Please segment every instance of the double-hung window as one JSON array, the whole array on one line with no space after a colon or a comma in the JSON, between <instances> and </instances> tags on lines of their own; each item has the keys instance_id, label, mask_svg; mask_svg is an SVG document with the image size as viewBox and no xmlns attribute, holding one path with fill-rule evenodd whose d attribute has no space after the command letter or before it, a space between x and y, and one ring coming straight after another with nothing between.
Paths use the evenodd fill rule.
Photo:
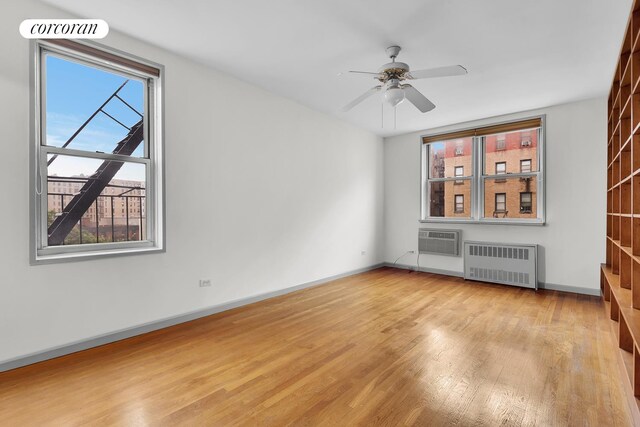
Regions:
<instances>
[{"instance_id":1,"label":"double-hung window","mask_svg":"<svg viewBox=\"0 0 640 427\"><path fill-rule=\"evenodd\" d=\"M529 119L474 128L443 134L430 135L422 138L422 221L544 224L544 116ZM468 200L467 205L460 209L460 200Z\"/></svg>"},{"instance_id":2,"label":"double-hung window","mask_svg":"<svg viewBox=\"0 0 640 427\"><path fill-rule=\"evenodd\" d=\"M493 215L495 217L499 216L498 215L507 213L506 206L506 193L496 193L495 196L495 207Z\"/></svg>"},{"instance_id":3,"label":"double-hung window","mask_svg":"<svg viewBox=\"0 0 640 427\"><path fill-rule=\"evenodd\" d=\"M31 162L32 190L32 231L31 258L33 263L92 258L101 256L160 251L164 249L163 145L162 110L162 66L91 43L81 43L68 40L33 41L32 47L33 77L32 111L33 117Z\"/></svg>"},{"instance_id":4,"label":"double-hung window","mask_svg":"<svg viewBox=\"0 0 640 427\"><path fill-rule=\"evenodd\" d=\"M455 166L454 170L455 174L455 177L463 177L464 175L464 166ZM456 180L455 183L456 185L460 185L464 183L464 181L462 180Z\"/></svg>"},{"instance_id":5,"label":"double-hung window","mask_svg":"<svg viewBox=\"0 0 640 427\"><path fill-rule=\"evenodd\" d=\"M455 195L455 213L463 213L464 211L464 195Z\"/></svg>"}]
</instances>

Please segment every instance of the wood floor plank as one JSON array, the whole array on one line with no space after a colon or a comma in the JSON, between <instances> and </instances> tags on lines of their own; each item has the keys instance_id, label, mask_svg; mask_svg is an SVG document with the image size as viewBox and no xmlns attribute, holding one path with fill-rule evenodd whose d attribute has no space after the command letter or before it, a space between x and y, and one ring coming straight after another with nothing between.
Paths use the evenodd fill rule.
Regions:
<instances>
[{"instance_id":1,"label":"wood floor plank","mask_svg":"<svg viewBox=\"0 0 640 427\"><path fill-rule=\"evenodd\" d=\"M599 298L547 291L534 291L389 268L382 268L137 337L0 374L0 424L13 426L74 425L146 425L331 426L342 425L435 426L444 425L573 426L632 425L619 373L610 325Z\"/></svg>"}]
</instances>

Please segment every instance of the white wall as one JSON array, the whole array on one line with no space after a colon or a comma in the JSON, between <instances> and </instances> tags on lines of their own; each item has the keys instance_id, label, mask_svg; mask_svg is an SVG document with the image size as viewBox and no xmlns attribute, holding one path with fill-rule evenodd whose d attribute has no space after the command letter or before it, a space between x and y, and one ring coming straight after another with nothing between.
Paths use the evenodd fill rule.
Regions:
<instances>
[{"instance_id":1,"label":"white wall","mask_svg":"<svg viewBox=\"0 0 640 427\"><path fill-rule=\"evenodd\" d=\"M604 262L605 254L606 168L606 98L601 98L464 124L463 127L546 113L546 202L547 224L543 226L483 225L420 224L420 135L427 131L384 139L385 187L384 221L385 227L385 261L392 262L408 250L417 250L417 231L419 227L458 228L463 230L463 240L523 243L536 243L540 245L539 281L548 283L547 287L596 293L599 289L599 263ZM464 271L462 258L427 255L420 255L420 267L458 272ZM416 265L416 255L406 255L398 263ZM458 125L429 130L435 132L455 129Z\"/></svg>"},{"instance_id":2,"label":"white wall","mask_svg":"<svg viewBox=\"0 0 640 427\"><path fill-rule=\"evenodd\" d=\"M29 0L4 7L0 16L0 112L2 159L0 170L2 194L0 205L0 362L94 336L245 297L289 287L376 264L382 260L383 162L383 139L162 50L112 32L103 43L166 65L167 254L145 255L53 265L29 266L28 109L28 42L17 34L22 19L68 17L59 11ZM211 278L212 288L198 288L199 278Z\"/></svg>"}]
</instances>

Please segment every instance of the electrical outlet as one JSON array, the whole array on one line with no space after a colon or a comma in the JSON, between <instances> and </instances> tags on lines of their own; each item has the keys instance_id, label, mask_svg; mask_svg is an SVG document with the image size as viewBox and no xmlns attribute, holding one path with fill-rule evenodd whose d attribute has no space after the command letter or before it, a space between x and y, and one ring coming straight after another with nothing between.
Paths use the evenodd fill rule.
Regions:
<instances>
[{"instance_id":1,"label":"electrical outlet","mask_svg":"<svg viewBox=\"0 0 640 427\"><path fill-rule=\"evenodd\" d=\"M200 280L199 281L199 287L210 287L212 286L211 281L210 279L202 279Z\"/></svg>"},{"instance_id":2,"label":"electrical outlet","mask_svg":"<svg viewBox=\"0 0 640 427\"><path fill-rule=\"evenodd\" d=\"M362 250L361 253L362 256L366 255L366 251L364 250Z\"/></svg>"},{"instance_id":3,"label":"electrical outlet","mask_svg":"<svg viewBox=\"0 0 640 427\"><path fill-rule=\"evenodd\" d=\"M415 254L415 250L412 250L408 251L408 253L413 254Z\"/></svg>"}]
</instances>

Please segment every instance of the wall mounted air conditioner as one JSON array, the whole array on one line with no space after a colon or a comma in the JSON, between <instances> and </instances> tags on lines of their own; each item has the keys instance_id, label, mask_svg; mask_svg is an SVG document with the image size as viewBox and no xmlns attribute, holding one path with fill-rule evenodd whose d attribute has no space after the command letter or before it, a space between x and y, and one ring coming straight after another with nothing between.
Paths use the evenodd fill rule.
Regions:
<instances>
[{"instance_id":1,"label":"wall mounted air conditioner","mask_svg":"<svg viewBox=\"0 0 640 427\"><path fill-rule=\"evenodd\" d=\"M460 240L461 230L451 230L435 229L421 228L419 231L418 249L420 254L430 254L452 256L460 256Z\"/></svg>"}]
</instances>

